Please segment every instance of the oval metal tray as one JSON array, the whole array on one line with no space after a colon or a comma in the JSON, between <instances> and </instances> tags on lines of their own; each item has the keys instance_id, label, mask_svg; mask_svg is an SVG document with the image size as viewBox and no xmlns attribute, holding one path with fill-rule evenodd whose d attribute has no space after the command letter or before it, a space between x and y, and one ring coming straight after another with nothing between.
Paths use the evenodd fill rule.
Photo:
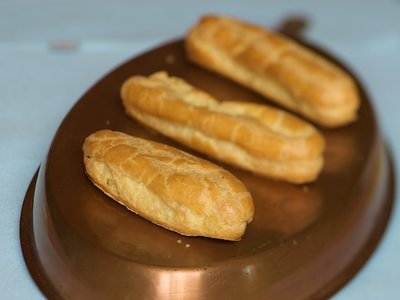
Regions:
<instances>
[{"instance_id":1,"label":"oval metal tray","mask_svg":"<svg viewBox=\"0 0 400 300\"><path fill-rule=\"evenodd\" d=\"M68 114L57 131L46 159L28 189L21 217L21 245L27 265L34 279L48 298L115 299L314 299L330 296L352 278L372 253L384 231L392 207L394 188L391 161L383 145L372 107L362 86L358 83L362 101L359 119L356 123L339 129L321 130L327 140L326 163L320 178L314 183L300 186L274 181L222 164L244 182L254 197L255 205L255 217L240 242L230 242L198 237L185 237L157 226L128 211L94 187L85 175L81 148L85 137L97 130L107 128L169 144L200 156L201 155L151 131L127 117L121 104L119 89L125 79L134 74L146 75L159 70L167 70L170 74L182 77L220 99L237 99L265 103L269 102L254 93L228 80L189 63L185 58L182 40L178 40L148 52L121 65L98 82L81 98ZM316 50L328 56L326 51Z\"/></svg>"}]
</instances>

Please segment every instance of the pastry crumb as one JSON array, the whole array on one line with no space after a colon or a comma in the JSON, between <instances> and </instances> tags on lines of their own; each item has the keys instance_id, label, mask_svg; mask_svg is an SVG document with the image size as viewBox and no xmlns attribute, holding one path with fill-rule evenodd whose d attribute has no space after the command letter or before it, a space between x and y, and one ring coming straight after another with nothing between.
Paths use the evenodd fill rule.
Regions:
<instances>
[{"instance_id":1,"label":"pastry crumb","mask_svg":"<svg viewBox=\"0 0 400 300\"><path fill-rule=\"evenodd\" d=\"M188 248L190 247L190 244L186 244L185 247Z\"/></svg>"},{"instance_id":2,"label":"pastry crumb","mask_svg":"<svg viewBox=\"0 0 400 300\"><path fill-rule=\"evenodd\" d=\"M309 191L309 187L307 186L303 186L302 188L304 192L308 192Z\"/></svg>"},{"instance_id":3,"label":"pastry crumb","mask_svg":"<svg viewBox=\"0 0 400 300\"><path fill-rule=\"evenodd\" d=\"M178 244L181 244L182 242L181 238L180 240L179 238L177 241Z\"/></svg>"},{"instance_id":4,"label":"pastry crumb","mask_svg":"<svg viewBox=\"0 0 400 300\"><path fill-rule=\"evenodd\" d=\"M165 58L165 62L168 64L171 64L175 62L175 56L170 54L171 55L167 55Z\"/></svg>"}]
</instances>

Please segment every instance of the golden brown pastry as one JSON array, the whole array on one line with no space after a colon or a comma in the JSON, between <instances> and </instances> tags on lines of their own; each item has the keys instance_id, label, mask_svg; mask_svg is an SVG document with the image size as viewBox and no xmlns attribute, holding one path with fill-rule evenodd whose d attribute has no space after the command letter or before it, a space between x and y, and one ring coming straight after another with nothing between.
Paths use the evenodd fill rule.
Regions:
<instances>
[{"instance_id":1,"label":"golden brown pastry","mask_svg":"<svg viewBox=\"0 0 400 300\"><path fill-rule=\"evenodd\" d=\"M135 137L119 132L107 130L102 130L92 134L86 138L83 146L84 162L87 174L94 184L106 194L132 211L154 223L181 234L191 236L203 236L227 240L239 240L245 232L246 225L252 220L254 209L252 198L245 186L235 177L231 173L212 163L166 145Z\"/></svg>"},{"instance_id":2,"label":"golden brown pastry","mask_svg":"<svg viewBox=\"0 0 400 300\"><path fill-rule=\"evenodd\" d=\"M360 100L356 86L351 77L343 70L318 54L279 34L253 24L246 23L235 18L209 15L204 17L188 32L185 42L185 47L188 58L192 61L206 68L221 74L251 89L293 111L299 113L320 125L331 127L341 126L356 120Z\"/></svg>"},{"instance_id":3,"label":"golden brown pastry","mask_svg":"<svg viewBox=\"0 0 400 300\"><path fill-rule=\"evenodd\" d=\"M140 76L134 76L126 80L121 89L121 96L126 110L129 115L149 127L198 151L220 160L263 175L277 179L295 183L302 183L312 181L316 179L323 165L324 140L320 133L310 124L282 110L263 105L248 102L218 101L208 94L192 86L182 79L168 76L166 72L158 72L148 77Z\"/></svg>"}]
</instances>

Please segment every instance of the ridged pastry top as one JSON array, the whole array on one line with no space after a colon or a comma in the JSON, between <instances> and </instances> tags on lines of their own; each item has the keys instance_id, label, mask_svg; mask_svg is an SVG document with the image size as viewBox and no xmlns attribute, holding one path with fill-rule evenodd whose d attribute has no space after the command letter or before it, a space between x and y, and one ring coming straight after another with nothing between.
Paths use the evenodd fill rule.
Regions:
<instances>
[{"instance_id":1,"label":"ridged pastry top","mask_svg":"<svg viewBox=\"0 0 400 300\"><path fill-rule=\"evenodd\" d=\"M221 160L241 167L263 175L291 182L300 183L315 180L323 164L324 139L314 126L280 109L254 103L234 101L219 101L205 92L194 87L182 79L171 76L164 72L158 72L148 77L142 76L134 76L126 80L121 89L122 100L128 114L141 122L162 133L177 140L194 149Z\"/></svg>"},{"instance_id":2,"label":"ridged pastry top","mask_svg":"<svg viewBox=\"0 0 400 300\"><path fill-rule=\"evenodd\" d=\"M251 195L240 181L229 172L211 163L169 146L162 144L130 136L124 133L107 130L103 130L90 135L86 140L83 146L85 164L87 173L91 179L99 188L129 209L157 224L185 235L199 235L230 240L238 240L243 234L247 224L252 218L254 211Z\"/></svg>"},{"instance_id":3,"label":"ridged pastry top","mask_svg":"<svg viewBox=\"0 0 400 300\"><path fill-rule=\"evenodd\" d=\"M324 149L324 139L312 125L282 110L254 103L229 101L220 102L206 93L188 84L180 78L168 76L166 72L157 72L149 77L139 76L133 76L124 83L121 92L125 107L133 107L149 114L161 117L172 122L183 123L189 128L196 128L210 136L237 144L256 156L261 156L281 160L293 160L319 157Z\"/></svg>"},{"instance_id":4,"label":"ridged pastry top","mask_svg":"<svg viewBox=\"0 0 400 300\"><path fill-rule=\"evenodd\" d=\"M202 18L188 33L186 39L186 52L191 60L209 69L216 71L245 85L278 102L286 107L302 114L324 126L333 127L349 123L357 118L357 112L359 105L358 91L352 78L343 70L323 57L280 34L259 26L244 22L234 18L208 15Z\"/></svg>"}]
</instances>

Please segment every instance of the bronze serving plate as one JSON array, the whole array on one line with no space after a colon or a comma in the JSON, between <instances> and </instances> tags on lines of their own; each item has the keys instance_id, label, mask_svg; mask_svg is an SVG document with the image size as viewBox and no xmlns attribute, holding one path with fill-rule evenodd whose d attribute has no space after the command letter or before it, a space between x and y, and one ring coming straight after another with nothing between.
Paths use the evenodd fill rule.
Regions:
<instances>
[{"instance_id":1,"label":"bronze serving plate","mask_svg":"<svg viewBox=\"0 0 400 300\"><path fill-rule=\"evenodd\" d=\"M125 79L134 74L148 74L160 70L167 70L170 74L182 77L194 85L221 99L237 99L267 103L265 99L230 81L190 63L185 59L183 42L179 40L150 51L121 65L98 82L81 98L68 114L57 131L46 158L27 191L21 218L21 245L27 265L34 279L46 297L53 299L308 299L327 298L351 279L371 255L383 233L390 214L394 196L392 164L383 143L371 104L363 88L359 85L362 102L359 120L354 124L338 129L321 129L327 140L326 163L320 178L313 184L295 185L274 181L222 164L244 182L254 197L255 205L255 217L240 242L231 242L199 237L185 237L157 226L130 212L97 189L85 176L81 147L86 136L97 130L107 128L169 144L202 156L140 125L126 116L119 97L119 89Z\"/></svg>"}]
</instances>

